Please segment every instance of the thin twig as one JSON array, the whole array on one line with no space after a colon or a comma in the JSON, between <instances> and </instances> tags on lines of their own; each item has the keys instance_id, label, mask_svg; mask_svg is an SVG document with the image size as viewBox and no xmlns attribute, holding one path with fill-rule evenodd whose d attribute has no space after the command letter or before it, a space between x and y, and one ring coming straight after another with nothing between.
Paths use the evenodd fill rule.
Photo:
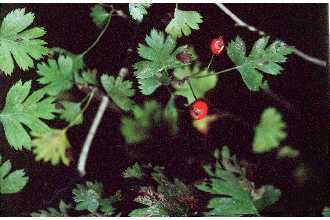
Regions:
<instances>
[{"instance_id":1,"label":"thin twig","mask_svg":"<svg viewBox=\"0 0 330 220\"><path fill-rule=\"evenodd\" d=\"M267 34L264 31L260 30L253 26L248 24L243 21L236 15L225 6L221 3L215 3L219 8L233 20L236 24L236 25L247 29L252 32L257 32L257 33L262 36ZM326 67L327 62L323 60L313 57L299 50L293 46L294 50L292 51L298 56L305 60L317 65L321 66Z\"/></svg>"},{"instance_id":2,"label":"thin twig","mask_svg":"<svg viewBox=\"0 0 330 220\"><path fill-rule=\"evenodd\" d=\"M97 87L95 86L89 86L80 84L76 84L78 89L82 92L86 94L88 94L92 91L94 91L94 96L97 100L101 101L103 97L107 97L107 95ZM118 113L122 113L122 112L114 103L109 100L108 105L108 109L114 112Z\"/></svg>"},{"instance_id":3,"label":"thin twig","mask_svg":"<svg viewBox=\"0 0 330 220\"><path fill-rule=\"evenodd\" d=\"M81 176L84 176L86 173L85 166L86 168L86 163L91 144L94 137L96 133L98 127L100 123L104 113L108 105L109 99L107 96L103 96L97 112L89 131L89 132L86 138L81 152L80 155L77 168Z\"/></svg>"},{"instance_id":4,"label":"thin twig","mask_svg":"<svg viewBox=\"0 0 330 220\"><path fill-rule=\"evenodd\" d=\"M103 29L100 33L97 38L93 43L93 44L89 46L86 50L82 52L79 56L83 57L84 56L92 49L95 47L100 40L102 36L103 36L110 24L112 15L112 13L111 11L107 22Z\"/></svg>"}]
</instances>

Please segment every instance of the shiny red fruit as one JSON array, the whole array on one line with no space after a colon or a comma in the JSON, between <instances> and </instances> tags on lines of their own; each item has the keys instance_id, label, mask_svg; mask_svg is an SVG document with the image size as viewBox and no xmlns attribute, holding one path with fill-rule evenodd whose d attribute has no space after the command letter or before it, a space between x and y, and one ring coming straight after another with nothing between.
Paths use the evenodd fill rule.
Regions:
<instances>
[{"instance_id":1,"label":"shiny red fruit","mask_svg":"<svg viewBox=\"0 0 330 220\"><path fill-rule=\"evenodd\" d=\"M225 44L224 46L224 41L222 37L218 37L220 38L216 38L211 41L210 45L210 49L211 51L214 55L219 54L223 51Z\"/></svg>"},{"instance_id":2,"label":"shiny red fruit","mask_svg":"<svg viewBox=\"0 0 330 220\"><path fill-rule=\"evenodd\" d=\"M204 119L208 112L208 106L206 102L202 100L196 100L191 106L190 114L193 119L195 120L199 120Z\"/></svg>"}]
</instances>

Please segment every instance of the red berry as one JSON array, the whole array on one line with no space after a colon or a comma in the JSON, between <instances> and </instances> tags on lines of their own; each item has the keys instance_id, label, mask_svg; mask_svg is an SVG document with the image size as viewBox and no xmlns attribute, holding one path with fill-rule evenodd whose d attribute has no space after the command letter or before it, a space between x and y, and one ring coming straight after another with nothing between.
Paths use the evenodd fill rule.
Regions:
<instances>
[{"instance_id":1,"label":"red berry","mask_svg":"<svg viewBox=\"0 0 330 220\"><path fill-rule=\"evenodd\" d=\"M224 47L224 41L222 37L218 37L220 38L216 38L211 41L210 45L210 49L212 53L216 55L216 54L220 54L223 51Z\"/></svg>"},{"instance_id":2,"label":"red berry","mask_svg":"<svg viewBox=\"0 0 330 220\"><path fill-rule=\"evenodd\" d=\"M208 106L206 102L202 100L196 100L191 106L190 114L193 119L196 120L204 119L208 112Z\"/></svg>"}]
</instances>

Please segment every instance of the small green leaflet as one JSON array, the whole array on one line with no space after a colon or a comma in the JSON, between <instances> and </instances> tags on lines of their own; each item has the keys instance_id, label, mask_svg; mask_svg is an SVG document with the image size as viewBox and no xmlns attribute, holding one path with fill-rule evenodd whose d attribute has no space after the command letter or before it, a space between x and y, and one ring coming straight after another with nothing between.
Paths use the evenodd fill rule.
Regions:
<instances>
[{"instance_id":1,"label":"small green leaflet","mask_svg":"<svg viewBox=\"0 0 330 220\"><path fill-rule=\"evenodd\" d=\"M178 123L178 114L174 101L174 96L171 96L164 110L163 111L163 118L167 123L169 130L170 134L173 135L177 134L178 130L179 130Z\"/></svg>"},{"instance_id":2,"label":"small green leaflet","mask_svg":"<svg viewBox=\"0 0 330 220\"><path fill-rule=\"evenodd\" d=\"M161 81L162 76L170 69L172 69L186 65L182 63L176 59L176 55L185 50L187 50L187 46L182 46L176 49L176 40L171 37L172 36L167 36L162 32L152 29L149 36L148 34L145 39L147 45L141 44L140 42L138 49L139 56L145 59L134 64L134 73L138 80L140 85L139 87L143 95L150 95L162 84Z\"/></svg>"},{"instance_id":3,"label":"small green leaflet","mask_svg":"<svg viewBox=\"0 0 330 220\"><path fill-rule=\"evenodd\" d=\"M81 73L75 72L74 73L74 77L75 83L81 84L84 85L96 85L97 81L97 70L95 69L92 70L88 69L83 71Z\"/></svg>"},{"instance_id":4,"label":"small green leaflet","mask_svg":"<svg viewBox=\"0 0 330 220\"><path fill-rule=\"evenodd\" d=\"M140 22L142 22L144 15L146 15L148 14L147 10L151 5L152 4L144 3L130 3L129 6L129 12L132 18L137 21Z\"/></svg>"},{"instance_id":5,"label":"small green leaflet","mask_svg":"<svg viewBox=\"0 0 330 220\"><path fill-rule=\"evenodd\" d=\"M322 212L322 216L325 217L330 217L330 208L328 207L324 207Z\"/></svg>"},{"instance_id":6,"label":"small green leaflet","mask_svg":"<svg viewBox=\"0 0 330 220\"><path fill-rule=\"evenodd\" d=\"M144 174L141 166L137 163L133 164L130 168L129 166L123 173L123 177L126 178L133 178L142 179Z\"/></svg>"},{"instance_id":7,"label":"small green leaflet","mask_svg":"<svg viewBox=\"0 0 330 220\"><path fill-rule=\"evenodd\" d=\"M81 112L81 103L77 103L68 101L62 101L60 102L63 106L63 109L60 110L60 119L64 120L69 123L73 123L74 122L74 125L78 125L83 123L83 115ZM78 115L79 113L81 113L79 116ZM79 117L77 118L76 118L77 116ZM75 120L75 122L73 121Z\"/></svg>"},{"instance_id":8,"label":"small green leaflet","mask_svg":"<svg viewBox=\"0 0 330 220\"><path fill-rule=\"evenodd\" d=\"M281 147L278 151L277 154L277 158L281 158L279 159L286 158L294 158L298 156L299 156L300 153L299 150L295 149L290 146L283 146L285 147Z\"/></svg>"},{"instance_id":9,"label":"small green leaflet","mask_svg":"<svg viewBox=\"0 0 330 220\"><path fill-rule=\"evenodd\" d=\"M16 193L20 191L24 188L28 181L28 178L25 174L24 170L19 170L11 171L12 165L11 167L11 162L8 160L2 163L2 159L0 154L0 194L9 194Z\"/></svg>"},{"instance_id":10,"label":"small green leaflet","mask_svg":"<svg viewBox=\"0 0 330 220\"><path fill-rule=\"evenodd\" d=\"M102 198L103 190L103 184L98 182L93 182L87 181L84 185L78 184L77 185L75 189L73 190L74 198L73 196L75 203L76 201L76 205L75 209L79 211L84 210L86 210L92 213L95 213L100 207L102 212L104 212L107 216L112 214L113 210L112 203L116 202L116 198L114 197L111 199L104 199Z\"/></svg>"},{"instance_id":11,"label":"small green leaflet","mask_svg":"<svg viewBox=\"0 0 330 220\"><path fill-rule=\"evenodd\" d=\"M141 142L150 137L153 130L158 128L161 124L165 123L171 135L175 135L178 130L178 126L177 124L178 120L177 111L174 104L173 100L170 100L166 107L163 110L160 105L160 104L153 100L145 102L143 107L137 106L136 104L132 110L133 114L133 117L129 117L125 116L121 118L121 132L125 139L128 144L136 144Z\"/></svg>"},{"instance_id":12,"label":"small green leaflet","mask_svg":"<svg viewBox=\"0 0 330 220\"><path fill-rule=\"evenodd\" d=\"M198 30L199 28L199 24L203 22L202 17L198 12L194 11L184 11L177 8L175 10L174 17L167 26L165 30L166 32L175 38L181 38L183 35L188 36L191 34L191 29Z\"/></svg>"},{"instance_id":13,"label":"small green leaflet","mask_svg":"<svg viewBox=\"0 0 330 220\"><path fill-rule=\"evenodd\" d=\"M263 37L257 40L254 44L249 56L246 57L246 47L244 41L237 35L236 39L231 41L228 45L227 49L227 53L230 58L235 64L237 66L239 66L238 71L239 71L244 82L249 89L253 91L258 91L261 86L262 88L263 79L263 75L260 73L262 72L273 75L278 75L283 68L278 64L286 62L287 56L293 52L293 48L288 46L284 43L280 41L276 41L266 47L269 41L269 37Z\"/></svg>"},{"instance_id":14,"label":"small green leaflet","mask_svg":"<svg viewBox=\"0 0 330 220\"><path fill-rule=\"evenodd\" d=\"M32 141L33 153L37 156L34 158L38 161L42 160L46 162L50 161L53 166L57 165L61 162L67 166L69 165L70 161L66 154L66 150L70 148L71 146L67 137L65 129L61 130L62 129L51 129L50 131L42 133L38 133L34 132L31 133L34 138Z\"/></svg>"},{"instance_id":15,"label":"small green leaflet","mask_svg":"<svg viewBox=\"0 0 330 220\"><path fill-rule=\"evenodd\" d=\"M41 119L51 120L55 117L53 113L58 112L55 108L54 99L53 97L44 98L46 93L42 90L38 90L34 92L29 96L29 94L31 87L31 80L23 84L22 81L18 81L16 84L11 87L7 94L5 106L0 115L0 120L4 127L6 137L9 143L14 149L19 150L23 148L30 149L31 145L31 139L26 129L23 125L35 132L40 133L49 131L49 128Z\"/></svg>"},{"instance_id":16,"label":"small green leaflet","mask_svg":"<svg viewBox=\"0 0 330 220\"><path fill-rule=\"evenodd\" d=\"M32 218L33 217L68 217L68 213L67 212L71 207L71 205L70 204L66 204L65 202L61 200L59 204L59 210L56 209L51 207L46 209L47 210L38 210L38 212L35 212L31 213Z\"/></svg>"},{"instance_id":17,"label":"small green leaflet","mask_svg":"<svg viewBox=\"0 0 330 220\"><path fill-rule=\"evenodd\" d=\"M148 101L150 102L145 102L143 107L138 106L134 106L133 111L133 118L129 117L122 117L121 122L121 132L125 139L128 144L135 144L141 142L148 137L151 131L154 126L160 123L161 117L161 106L155 101Z\"/></svg>"},{"instance_id":18,"label":"small green leaflet","mask_svg":"<svg viewBox=\"0 0 330 220\"><path fill-rule=\"evenodd\" d=\"M213 76L206 77L200 78L191 78L190 80L195 94L197 98L203 98L207 92L216 87L218 77L215 75ZM206 70L208 69L202 69L201 70L199 62L192 67L188 66L182 68L178 68L174 70L174 75L176 79L181 80L188 76L194 75L195 76L199 76L213 74L213 72L209 71ZM179 84L175 85L175 89L176 89L175 93L176 95L180 95L186 97L188 101L188 105L195 101L195 99L191 90L188 84L188 82L184 82L183 84Z\"/></svg>"},{"instance_id":19,"label":"small green leaflet","mask_svg":"<svg viewBox=\"0 0 330 220\"><path fill-rule=\"evenodd\" d=\"M135 104L135 102L129 98L134 97L135 91L132 87L132 82L128 80L123 80L123 76L119 76L115 77L104 74L101 77L101 82L108 95L110 96L115 103L115 104L119 106L122 110L127 111L131 110Z\"/></svg>"},{"instance_id":20,"label":"small green leaflet","mask_svg":"<svg viewBox=\"0 0 330 220\"><path fill-rule=\"evenodd\" d=\"M25 8L12 10L3 20L1 24L0 31L0 71L3 71L6 75L10 75L13 73L15 64L14 63L14 59L19 67L24 71L34 67L33 59L35 60L39 60L48 53L48 48L44 47L47 43L39 38L45 35L46 31L40 27L35 27L27 29L33 22L35 17L33 13L25 13Z\"/></svg>"},{"instance_id":21,"label":"small green leaflet","mask_svg":"<svg viewBox=\"0 0 330 220\"><path fill-rule=\"evenodd\" d=\"M277 148L282 140L286 138L287 134L284 130L286 126L285 122L282 119L282 117L280 113L274 108L270 107L270 108L265 109L261 116L260 121L256 128L255 129L255 134L253 144L253 151L256 153L264 153L270 151L275 148Z\"/></svg>"},{"instance_id":22,"label":"small green leaflet","mask_svg":"<svg viewBox=\"0 0 330 220\"><path fill-rule=\"evenodd\" d=\"M256 208L260 211L269 206L270 206L278 201L281 195L281 191L273 186L271 185L264 185L266 186L262 186L260 190L264 191L261 198L254 201L254 204Z\"/></svg>"},{"instance_id":23,"label":"small green leaflet","mask_svg":"<svg viewBox=\"0 0 330 220\"><path fill-rule=\"evenodd\" d=\"M48 65L45 63L38 64L37 67L38 68L37 72L41 77L37 80L40 84L45 85L43 88L47 94L54 96L61 92L71 89L73 85L73 63L71 58L60 55L57 61L53 59L48 59Z\"/></svg>"},{"instance_id":24,"label":"small green leaflet","mask_svg":"<svg viewBox=\"0 0 330 220\"><path fill-rule=\"evenodd\" d=\"M211 165L207 165L203 166L204 170L210 177L209 182L203 183L195 186L200 190L206 192L211 193L214 197L210 199L207 206L211 210L205 214L208 216L235 216L250 215L254 215L259 214L254 204L251 196L249 192L245 190L241 184L240 179L234 174L226 168L221 165L218 159L215 165L215 169L213 172ZM229 151L226 146L222 153L224 155L230 157ZM215 154L216 158L219 157L219 150ZM227 160L230 158L222 158Z\"/></svg>"},{"instance_id":25,"label":"small green leaflet","mask_svg":"<svg viewBox=\"0 0 330 220\"><path fill-rule=\"evenodd\" d=\"M111 15L112 14L102 7L100 4L98 4L91 8L91 10L90 15L93 21L96 25L97 27L102 28L104 26Z\"/></svg>"}]
</instances>

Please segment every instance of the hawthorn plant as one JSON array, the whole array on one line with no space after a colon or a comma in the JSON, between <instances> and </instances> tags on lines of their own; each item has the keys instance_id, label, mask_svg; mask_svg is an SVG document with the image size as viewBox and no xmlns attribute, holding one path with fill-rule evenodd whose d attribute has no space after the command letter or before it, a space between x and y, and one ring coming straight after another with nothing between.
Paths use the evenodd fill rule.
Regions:
<instances>
[{"instance_id":1,"label":"hawthorn plant","mask_svg":"<svg viewBox=\"0 0 330 220\"><path fill-rule=\"evenodd\" d=\"M91 45L79 54L72 53L64 48L49 48L44 38L46 31L43 27L36 26L34 13L21 8L11 11L1 19L0 36L0 72L10 78L18 68L24 71L34 69L36 80L19 80L11 85L4 100L4 104L0 112L0 121L8 144L17 155L22 151L29 151L35 156L35 160L57 166L61 164L69 166L72 161L68 153L73 144L67 136L68 131L85 122L85 113L93 99L100 100L101 104L91 128L85 135L87 137L79 159L80 166L86 166L86 158L93 149L92 139L102 115L105 110L120 112L120 132L127 145L142 143L152 137L153 129L165 124L168 129L166 135L176 136L180 133L178 123L179 117L183 114L191 115L191 125L203 134L207 134L211 123L215 123L224 115L218 114L209 114L208 110L212 104L207 98L206 94L217 86L221 79L221 74L240 74L242 82L251 93L270 90L267 79L276 81L276 76L285 73L282 65L293 51L294 48L278 40L272 41L267 35L256 40L248 52L246 42L239 36L229 40L220 34L207 42L200 42L209 44L211 58L209 63L202 63L194 49L194 45L180 45L178 39L187 38L205 22L201 13L197 11L186 11L178 3L173 9L173 15L164 30L150 28L146 34L144 42L140 42L136 50L139 57L133 65L134 72L130 74L125 67L120 73L100 73L95 69L90 69L84 61L89 52L95 47L109 27L113 16L118 16L124 19L131 19L138 25L147 15L151 4L141 4L133 3L128 5L128 15L109 4L95 4L90 11L90 18L100 30L98 37ZM268 185L257 187L246 175L246 170L241 164L238 158L230 152L230 146L220 146L213 154L214 163L202 166L208 176L205 180L187 183L175 178L167 178L166 168L153 164L134 163L123 172L123 179L147 180L150 185L140 186L134 199L137 208L128 212L130 216L260 216L264 208L273 204L280 198L281 192L276 186ZM123 214L114 205L126 201L119 188L117 193L109 197L104 196L104 185L97 181L89 181L76 185L72 192L72 201L58 201L58 208L47 208L31 213L32 216L119 216ZM277 150L279 157L296 157L300 152L288 146L282 146L281 142L286 138L286 124L283 120L280 111L270 105L260 116L260 121L254 128L253 152L257 154ZM29 177L22 169L11 171L13 163L16 168L15 162L0 157L0 194L19 193L29 181ZM226 56L232 61L232 66L224 69L212 69L212 62ZM157 90L166 87L170 95L164 106L152 96ZM85 97L79 101L67 100L63 94L71 92L76 87ZM184 111L179 110L175 101L177 97L184 97L186 107ZM52 127L52 122L57 120L65 121L67 125L63 127ZM149 98L141 105L136 102L136 96L145 96ZM201 204L197 195L202 195L209 198L207 204ZM128 73L132 76L133 80L128 79ZM36 85L41 89L31 89Z\"/></svg>"}]
</instances>

